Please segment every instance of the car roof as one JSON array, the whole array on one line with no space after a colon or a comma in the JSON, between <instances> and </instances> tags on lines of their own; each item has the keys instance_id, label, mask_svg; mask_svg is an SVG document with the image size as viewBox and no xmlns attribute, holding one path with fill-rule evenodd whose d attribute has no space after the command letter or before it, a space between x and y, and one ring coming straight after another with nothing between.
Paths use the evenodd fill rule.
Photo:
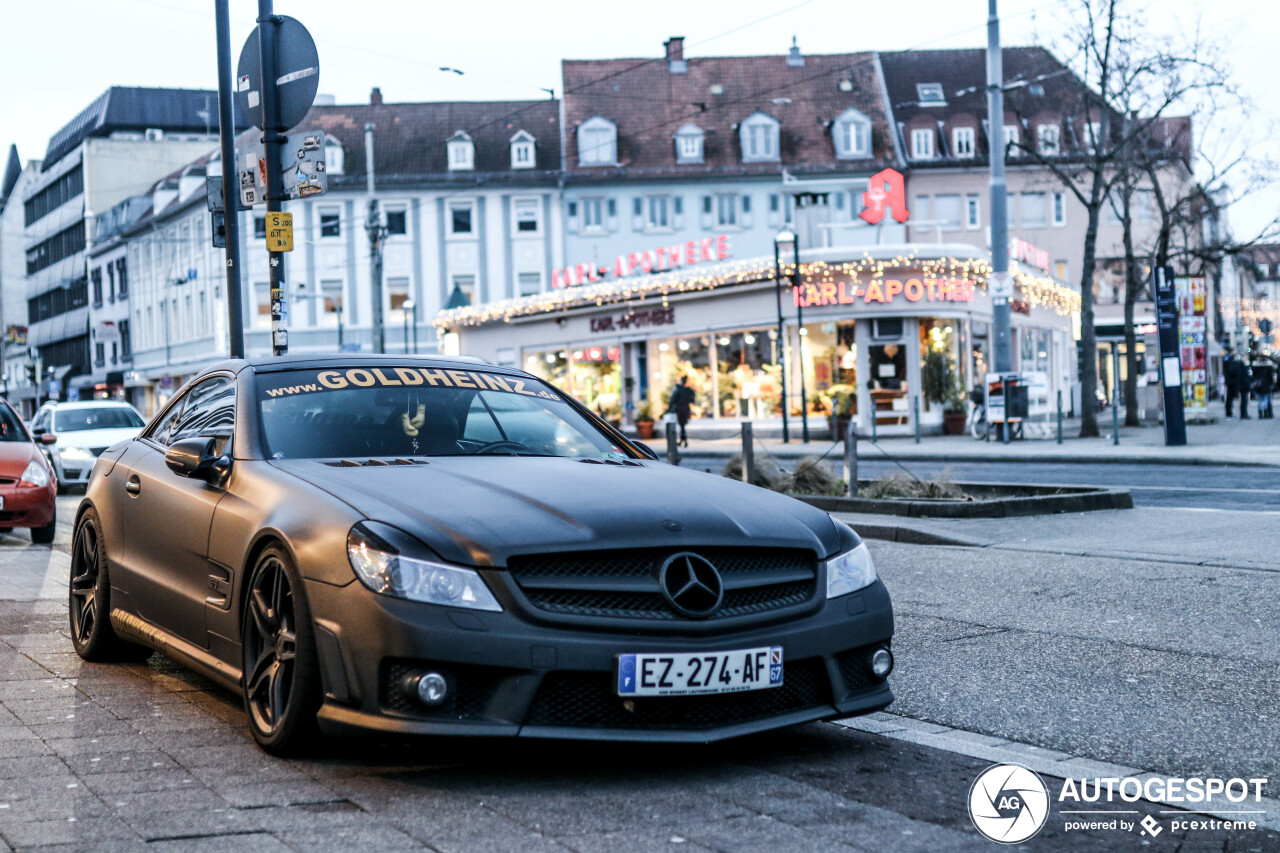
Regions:
<instances>
[{"instance_id":1,"label":"car roof","mask_svg":"<svg viewBox=\"0 0 1280 853\"><path fill-rule=\"evenodd\" d=\"M94 400L90 401L49 401L42 405L42 408L47 407L63 410L70 410L90 408L115 407L123 407L133 409L133 406L126 402L115 400Z\"/></svg>"},{"instance_id":2,"label":"car roof","mask_svg":"<svg viewBox=\"0 0 1280 853\"><path fill-rule=\"evenodd\" d=\"M472 356L414 355L404 354L310 353L275 357L257 356L245 359L230 359L211 365L204 373L226 370L237 373L247 368L259 373L273 372L294 369L333 367L352 367L403 366L407 364L421 364L425 366L468 367L473 368L478 365L505 372L519 372L516 368L495 365L482 358Z\"/></svg>"}]
</instances>

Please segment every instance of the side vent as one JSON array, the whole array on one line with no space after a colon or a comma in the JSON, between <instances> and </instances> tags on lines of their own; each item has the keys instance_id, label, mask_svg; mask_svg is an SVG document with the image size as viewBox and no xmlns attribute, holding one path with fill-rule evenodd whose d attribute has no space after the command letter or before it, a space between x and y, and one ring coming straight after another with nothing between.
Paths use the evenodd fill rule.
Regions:
<instances>
[{"instance_id":1,"label":"side vent","mask_svg":"<svg viewBox=\"0 0 1280 853\"><path fill-rule=\"evenodd\" d=\"M372 458L364 461L345 459L334 461L328 461L321 463L329 467L343 468L354 467L382 467L391 466L424 465L430 464L427 460L406 458L378 459Z\"/></svg>"}]
</instances>

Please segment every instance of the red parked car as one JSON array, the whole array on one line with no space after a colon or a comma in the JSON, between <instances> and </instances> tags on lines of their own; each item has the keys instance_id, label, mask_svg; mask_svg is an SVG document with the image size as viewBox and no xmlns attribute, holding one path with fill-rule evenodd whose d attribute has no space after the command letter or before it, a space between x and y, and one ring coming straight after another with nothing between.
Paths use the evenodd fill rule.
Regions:
<instances>
[{"instance_id":1,"label":"red parked car","mask_svg":"<svg viewBox=\"0 0 1280 853\"><path fill-rule=\"evenodd\" d=\"M55 534L56 478L45 457L16 413L6 401L0 399L0 531L7 532L16 527L30 527L33 542L44 544L52 543Z\"/></svg>"}]
</instances>

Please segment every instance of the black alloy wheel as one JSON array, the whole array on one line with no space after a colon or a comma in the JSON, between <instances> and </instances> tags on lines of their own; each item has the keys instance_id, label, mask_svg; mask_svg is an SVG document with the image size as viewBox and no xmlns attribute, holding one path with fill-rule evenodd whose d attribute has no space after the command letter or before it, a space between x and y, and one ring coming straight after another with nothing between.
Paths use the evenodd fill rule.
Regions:
<instances>
[{"instance_id":1,"label":"black alloy wheel","mask_svg":"<svg viewBox=\"0 0 1280 853\"><path fill-rule=\"evenodd\" d=\"M260 555L251 574L243 620L243 689L250 728L255 739L264 749L275 754L297 754L313 743L317 734L315 715L320 703L318 670L309 613L302 595L300 578L286 553L277 546L271 546Z\"/></svg>"},{"instance_id":2,"label":"black alloy wheel","mask_svg":"<svg viewBox=\"0 0 1280 853\"><path fill-rule=\"evenodd\" d=\"M107 569L106 548L102 538L100 520L92 508L85 512L76 528L73 540L69 587L69 612L71 637L76 651L81 658L95 662L142 660L151 655L151 649L123 641L115 633L110 624L110 583Z\"/></svg>"}]
</instances>

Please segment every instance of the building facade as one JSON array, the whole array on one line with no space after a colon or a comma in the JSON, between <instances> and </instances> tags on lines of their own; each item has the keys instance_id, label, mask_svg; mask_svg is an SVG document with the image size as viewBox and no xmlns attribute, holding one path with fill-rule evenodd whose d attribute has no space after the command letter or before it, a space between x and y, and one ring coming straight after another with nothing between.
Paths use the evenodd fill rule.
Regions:
<instances>
[{"instance_id":1,"label":"building facade","mask_svg":"<svg viewBox=\"0 0 1280 853\"><path fill-rule=\"evenodd\" d=\"M2 384L8 399L26 416L34 411L36 364L29 356L27 344L28 325L25 286L25 271L24 210L22 202L24 195L39 179L42 163L38 160L28 161L24 167L15 146L11 146L3 177L0 181L0 329L4 330L0 342L0 368L3 372Z\"/></svg>"},{"instance_id":2,"label":"building facade","mask_svg":"<svg viewBox=\"0 0 1280 853\"><path fill-rule=\"evenodd\" d=\"M29 317L29 345L35 348L48 377L56 381L53 396L64 397L69 387L81 387L94 372L90 327L90 295L86 250L92 247L96 214L145 189L159 177L208 151L216 142L216 93L208 91L111 87L51 138L39 178L23 195L26 262L26 295Z\"/></svg>"}]
</instances>

